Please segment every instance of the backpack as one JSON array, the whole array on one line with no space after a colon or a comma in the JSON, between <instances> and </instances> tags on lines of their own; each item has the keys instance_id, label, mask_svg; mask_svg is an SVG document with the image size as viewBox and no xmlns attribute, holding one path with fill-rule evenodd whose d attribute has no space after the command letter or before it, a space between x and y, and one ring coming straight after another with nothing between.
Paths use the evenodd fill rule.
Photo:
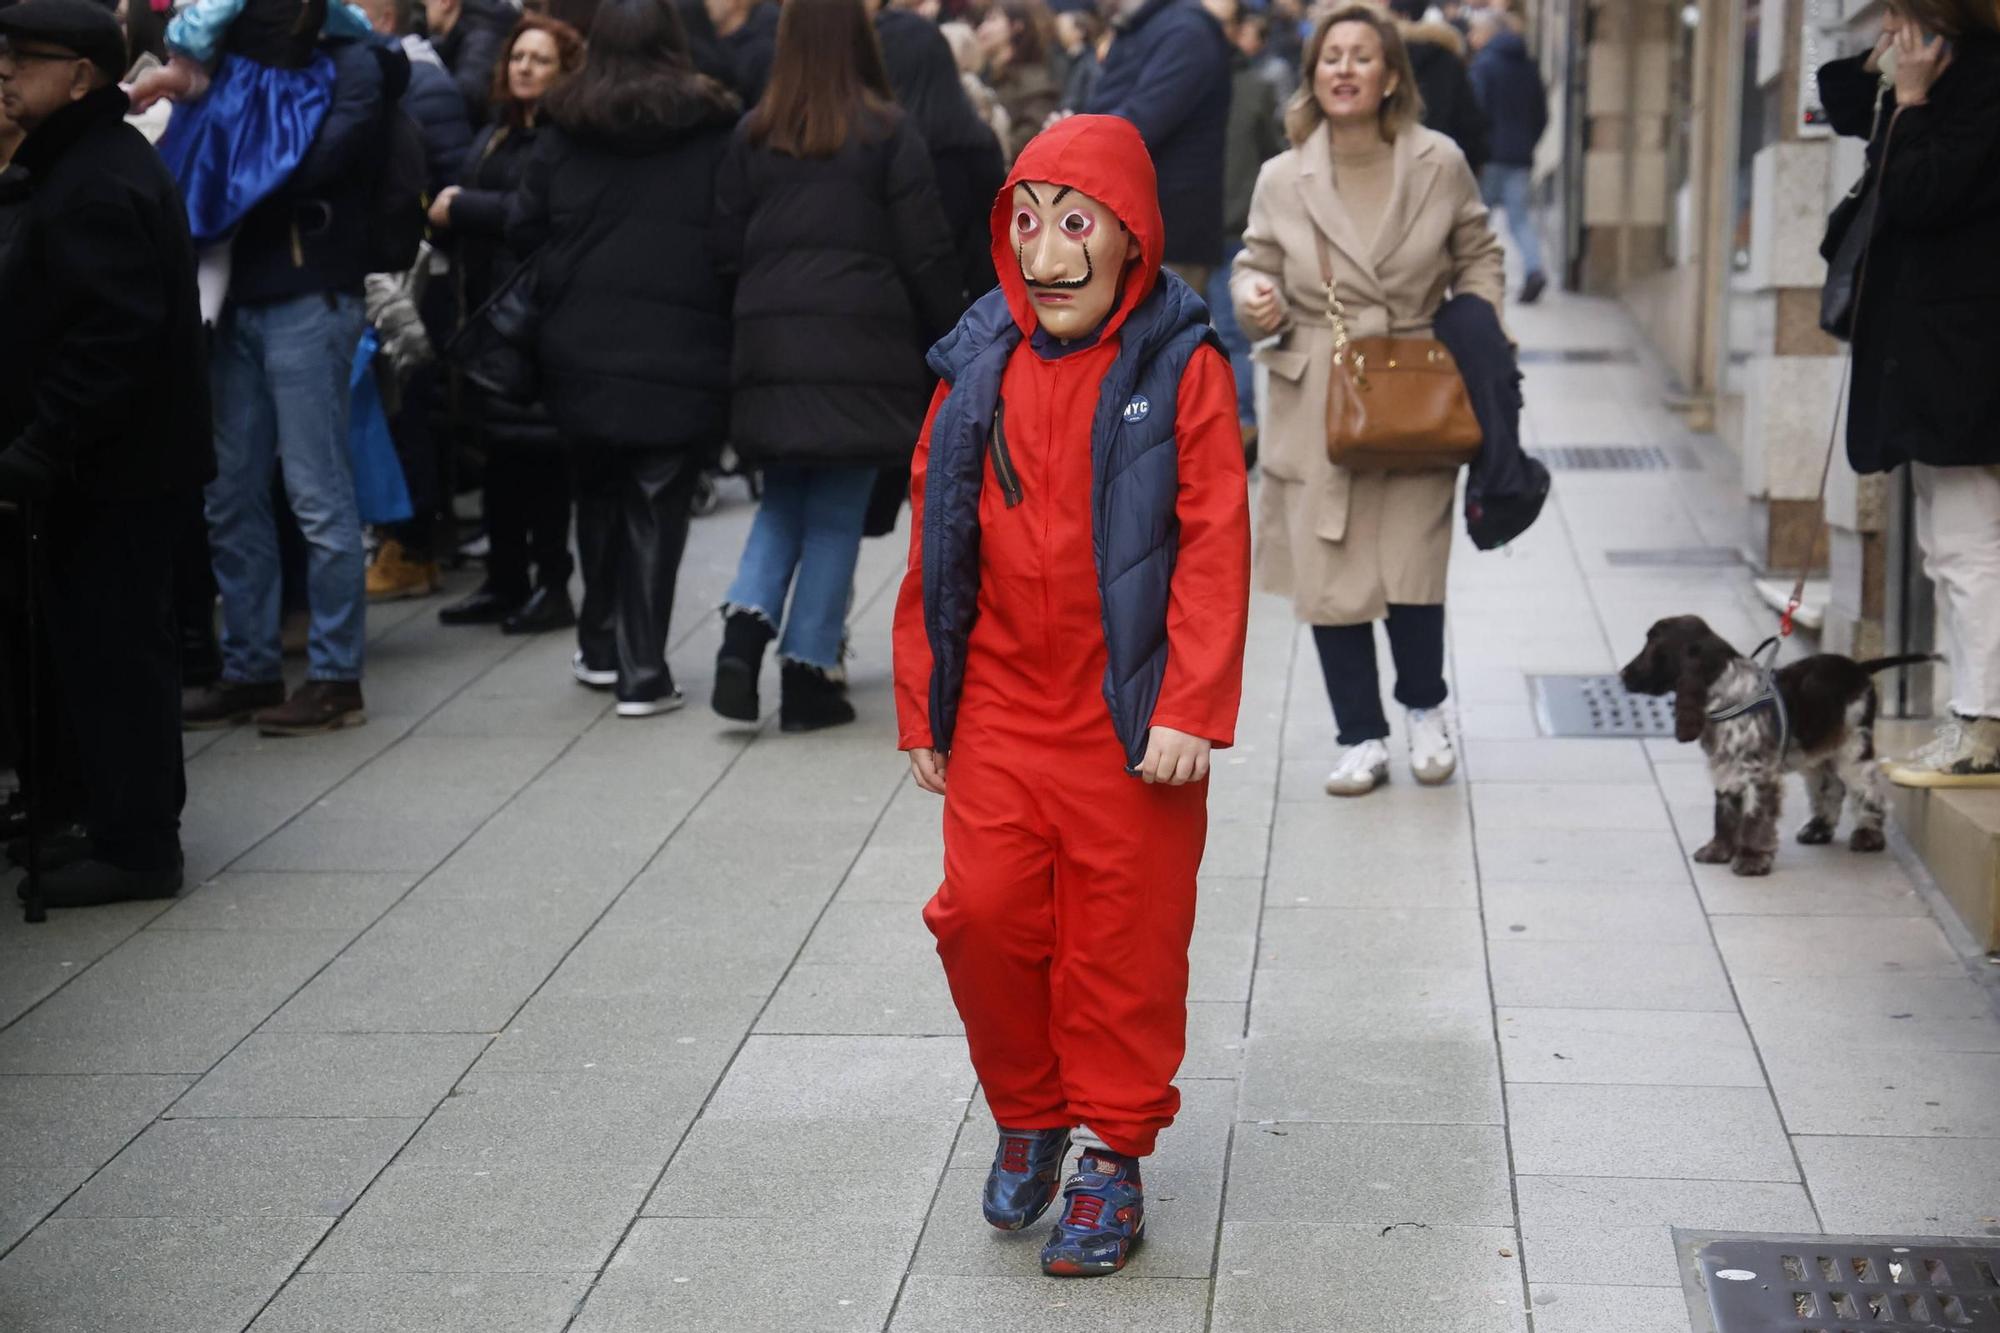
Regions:
<instances>
[{"instance_id":1,"label":"backpack","mask_svg":"<svg viewBox=\"0 0 2000 1333\"><path fill-rule=\"evenodd\" d=\"M420 129L399 103L388 110L385 155L370 202L367 239L368 272L375 273L401 273L413 266L426 231L426 199L429 181L428 160Z\"/></svg>"}]
</instances>

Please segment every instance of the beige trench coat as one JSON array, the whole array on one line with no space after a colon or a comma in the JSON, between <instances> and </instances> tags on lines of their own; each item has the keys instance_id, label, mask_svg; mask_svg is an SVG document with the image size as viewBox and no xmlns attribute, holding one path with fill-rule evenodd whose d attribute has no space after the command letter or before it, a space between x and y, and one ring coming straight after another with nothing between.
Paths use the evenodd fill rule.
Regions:
<instances>
[{"instance_id":1,"label":"beige trench coat","mask_svg":"<svg viewBox=\"0 0 2000 1333\"><path fill-rule=\"evenodd\" d=\"M1285 308L1286 336L1255 355L1270 371L1269 411L1260 431L1261 488L1256 526L1256 566L1261 589L1293 598L1297 619L1311 624L1352 625L1384 618L1389 604L1442 604L1451 543L1456 472L1350 472L1328 463L1325 448L1325 409L1333 341L1315 243L1315 229L1329 241L1335 277L1352 336L1430 336L1432 318L1449 293L1477 294L1501 309L1504 293L1503 255L1463 153L1446 136L1424 128L1405 130L1394 144L1394 186L1378 236L1371 245L1360 234L1334 187L1328 128L1323 124L1303 144L1265 163L1256 182L1242 252L1236 257L1230 283L1240 319L1249 285L1260 277L1275 279Z\"/></svg>"}]
</instances>

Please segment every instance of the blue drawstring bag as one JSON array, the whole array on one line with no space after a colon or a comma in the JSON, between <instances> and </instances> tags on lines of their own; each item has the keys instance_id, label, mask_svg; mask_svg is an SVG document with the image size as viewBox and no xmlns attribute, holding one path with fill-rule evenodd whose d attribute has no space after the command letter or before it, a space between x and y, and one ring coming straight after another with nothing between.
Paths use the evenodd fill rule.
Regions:
<instances>
[{"instance_id":1,"label":"blue drawstring bag","mask_svg":"<svg viewBox=\"0 0 2000 1333\"><path fill-rule=\"evenodd\" d=\"M371 327L364 330L355 354L350 377L350 411L349 438L359 516L364 524L381 525L406 521L412 517L413 507L372 366L378 346L377 332Z\"/></svg>"}]
</instances>

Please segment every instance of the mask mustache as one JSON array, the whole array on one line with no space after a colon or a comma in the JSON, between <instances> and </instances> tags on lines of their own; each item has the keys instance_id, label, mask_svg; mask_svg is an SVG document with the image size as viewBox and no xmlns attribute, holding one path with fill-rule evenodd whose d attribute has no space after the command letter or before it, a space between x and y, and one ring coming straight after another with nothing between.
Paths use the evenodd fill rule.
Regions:
<instances>
[{"instance_id":1,"label":"mask mustache","mask_svg":"<svg viewBox=\"0 0 2000 1333\"><path fill-rule=\"evenodd\" d=\"M1038 281L1029 276L1025 256L1025 244L1017 252L1024 281L1030 290L1073 291L1087 286L1094 278L1094 265L1087 246L1083 247L1086 260L1086 273L1081 278L1061 281Z\"/></svg>"}]
</instances>

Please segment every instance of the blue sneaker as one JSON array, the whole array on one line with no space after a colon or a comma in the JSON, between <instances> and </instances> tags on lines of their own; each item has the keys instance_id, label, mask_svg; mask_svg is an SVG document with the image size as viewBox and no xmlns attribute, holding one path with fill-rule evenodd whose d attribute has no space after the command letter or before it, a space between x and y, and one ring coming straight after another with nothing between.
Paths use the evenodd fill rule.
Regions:
<instances>
[{"instance_id":1,"label":"blue sneaker","mask_svg":"<svg viewBox=\"0 0 2000 1333\"><path fill-rule=\"evenodd\" d=\"M1064 1186L1067 1208L1042 1252L1042 1270L1049 1276L1090 1277L1114 1274L1123 1269L1131 1252L1144 1238L1144 1199L1139 1160L1100 1149L1087 1149L1079 1160L1078 1171Z\"/></svg>"},{"instance_id":2,"label":"blue sneaker","mask_svg":"<svg viewBox=\"0 0 2000 1333\"><path fill-rule=\"evenodd\" d=\"M1000 1139L985 1188L982 1207L985 1218L995 1228L1011 1231L1021 1230L1035 1222L1053 1202L1070 1144L1070 1129L1014 1130L1000 1127Z\"/></svg>"}]
</instances>

